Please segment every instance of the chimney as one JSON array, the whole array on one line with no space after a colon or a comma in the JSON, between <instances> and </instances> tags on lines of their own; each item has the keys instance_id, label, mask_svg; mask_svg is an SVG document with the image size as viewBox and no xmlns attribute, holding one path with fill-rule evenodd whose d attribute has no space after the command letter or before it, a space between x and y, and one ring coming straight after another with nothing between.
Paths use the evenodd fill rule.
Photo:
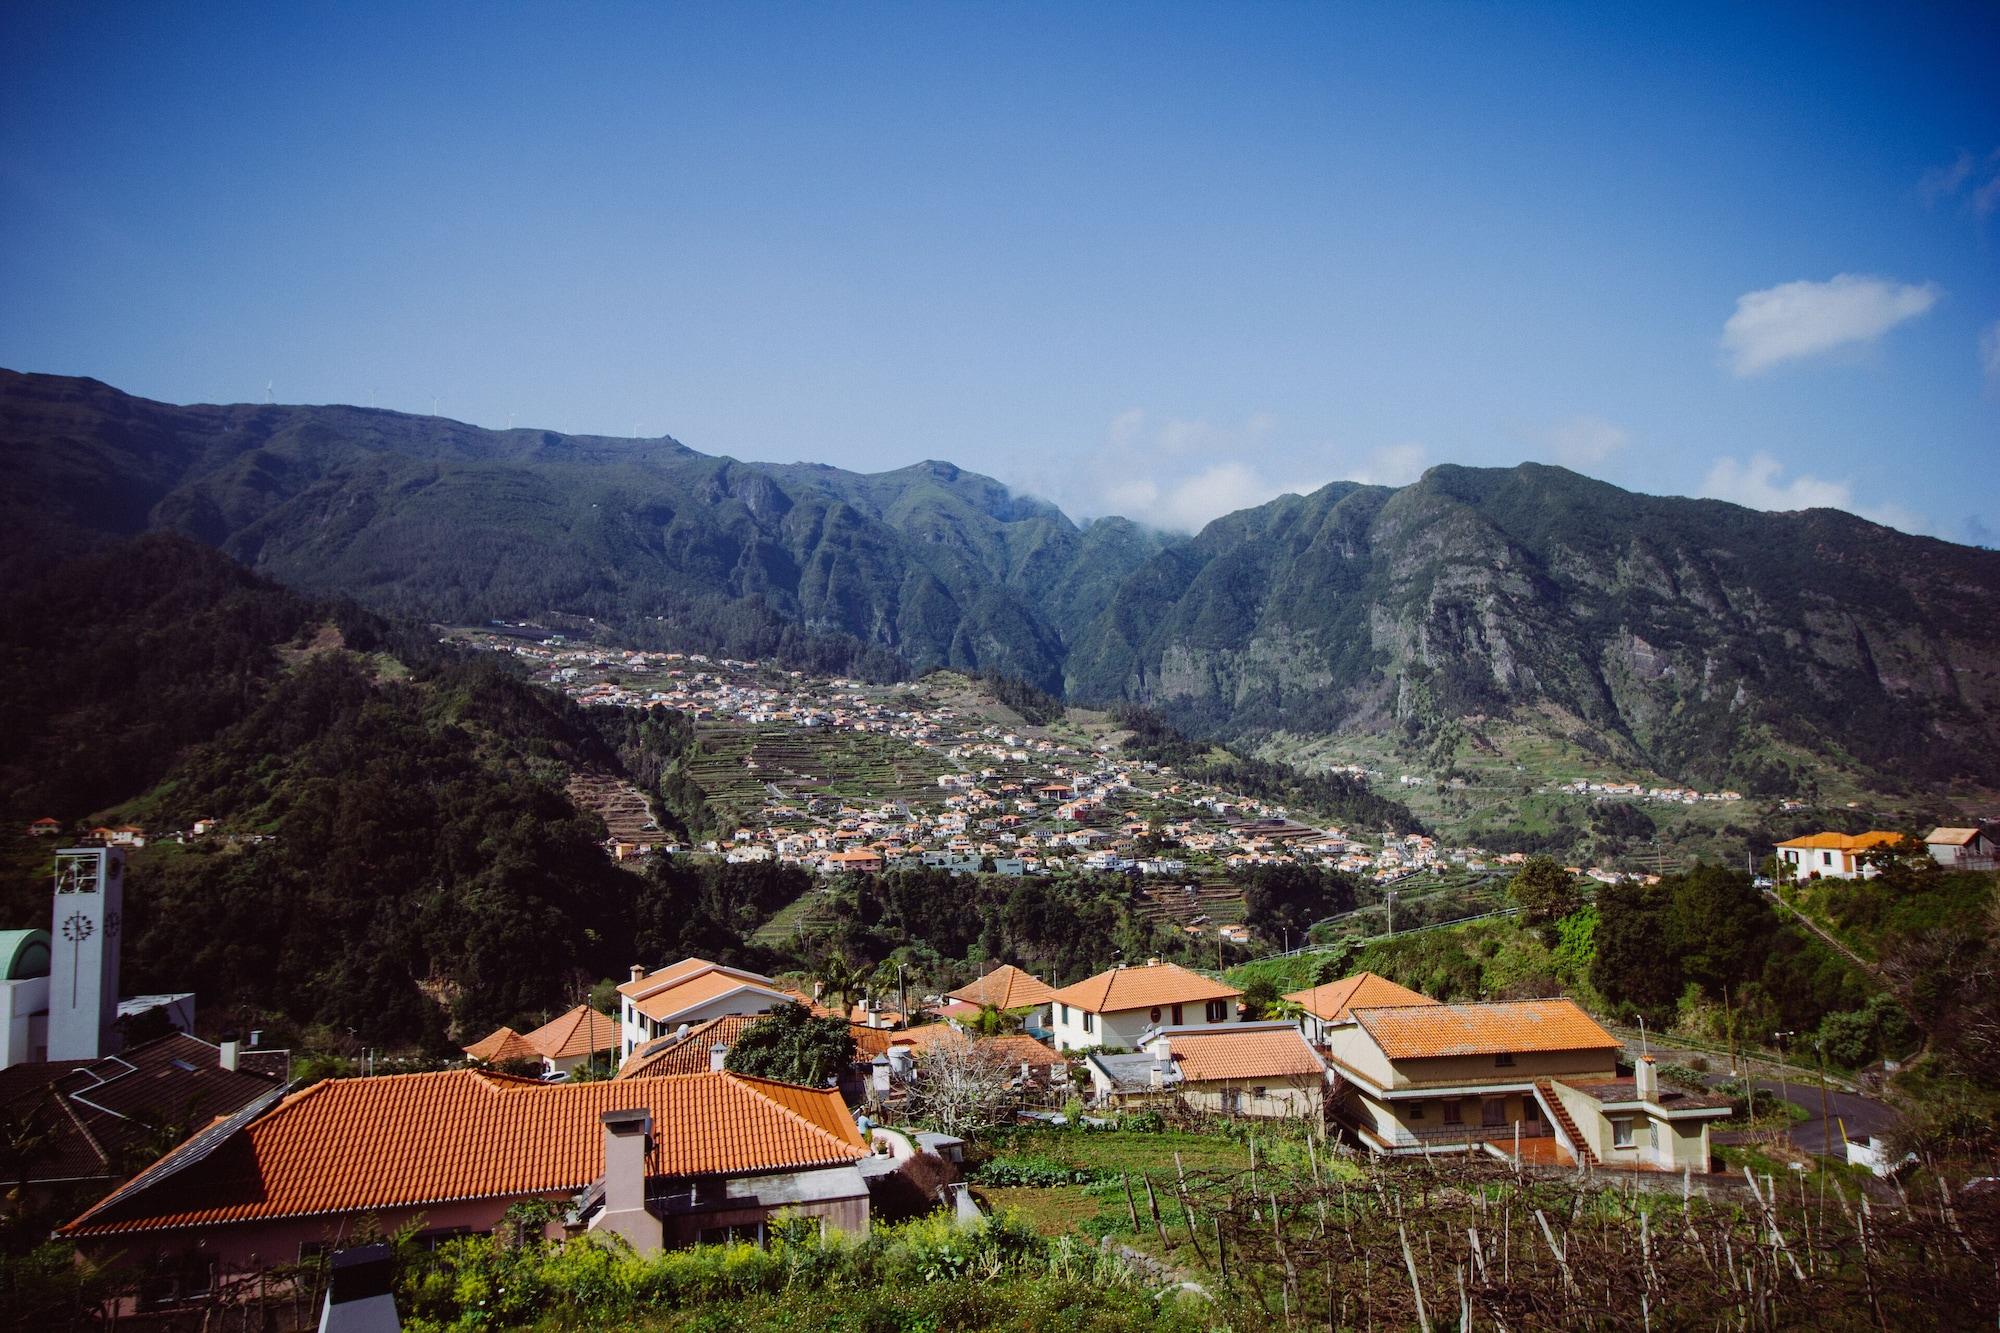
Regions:
<instances>
[{"instance_id":1,"label":"chimney","mask_svg":"<svg viewBox=\"0 0 2000 1333\"><path fill-rule=\"evenodd\" d=\"M329 1283L319 1326L323 1333L367 1333L372 1330L397 1329L401 1327L392 1292L393 1266L391 1248L386 1242L337 1251L331 1257Z\"/></svg>"},{"instance_id":2,"label":"chimney","mask_svg":"<svg viewBox=\"0 0 2000 1333\"><path fill-rule=\"evenodd\" d=\"M710 1072L719 1072L724 1071L728 1047L718 1041L710 1047Z\"/></svg>"},{"instance_id":3,"label":"chimney","mask_svg":"<svg viewBox=\"0 0 2000 1333\"><path fill-rule=\"evenodd\" d=\"M634 982L643 981L647 974L647 970L644 965L634 963L630 968L630 980Z\"/></svg>"},{"instance_id":4,"label":"chimney","mask_svg":"<svg viewBox=\"0 0 2000 1333\"><path fill-rule=\"evenodd\" d=\"M886 1055L875 1057L871 1064L871 1086L878 1100L886 1097L891 1088L891 1063Z\"/></svg>"},{"instance_id":5,"label":"chimney","mask_svg":"<svg viewBox=\"0 0 2000 1333\"><path fill-rule=\"evenodd\" d=\"M590 1223L589 1230L604 1230L628 1240L639 1255L652 1254L663 1248L663 1223L646 1208L646 1183L652 1140L650 1111L640 1108L602 1112L604 1172L602 1208Z\"/></svg>"},{"instance_id":6,"label":"chimney","mask_svg":"<svg viewBox=\"0 0 2000 1333\"><path fill-rule=\"evenodd\" d=\"M236 1039L232 1038L219 1042L219 1060L220 1068L227 1071L236 1072L238 1068L239 1045Z\"/></svg>"},{"instance_id":7,"label":"chimney","mask_svg":"<svg viewBox=\"0 0 2000 1333\"><path fill-rule=\"evenodd\" d=\"M1636 1095L1641 1102L1658 1103L1658 1081L1654 1058L1648 1054L1640 1058L1635 1067Z\"/></svg>"}]
</instances>

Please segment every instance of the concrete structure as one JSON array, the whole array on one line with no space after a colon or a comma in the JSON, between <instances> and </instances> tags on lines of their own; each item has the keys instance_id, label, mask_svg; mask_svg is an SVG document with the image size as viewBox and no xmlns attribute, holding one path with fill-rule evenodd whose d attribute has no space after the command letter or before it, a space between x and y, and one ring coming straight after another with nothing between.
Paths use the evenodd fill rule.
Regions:
<instances>
[{"instance_id":1,"label":"concrete structure","mask_svg":"<svg viewBox=\"0 0 2000 1333\"><path fill-rule=\"evenodd\" d=\"M117 1018L125 852L121 846L67 847L56 854L48 1029L48 1059L57 1061L94 1059L117 1050Z\"/></svg>"},{"instance_id":2,"label":"concrete structure","mask_svg":"<svg viewBox=\"0 0 2000 1333\"><path fill-rule=\"evenodd\" d=\"M1931 831L1925 838L1926 847L1934 861L1948 869L1993 869L2000 854L2000 830L1981 827L1940 827Z\"/></svg>"},{"instance_id":3,"label":"concrete structure","mask_svg":"<svg viewBox=\"0 0 2000 1333\"><path fill-rule=\"evenodd\" d=\"M1326 1104L1328 1070L1324 1060L1289 1022L1274 1021L1161 1028L1146 1034L1137 1053L1113 1055L1094 1050L1085 1058L1097 1102L1120 1106L1172 1100L1206 1113L1277 1119L1319 1116Z\"/></svg>"},{"instance_id":4,"label":"concrete structure","mask_svg":"<svg viewBox=\"0 0 2000 1333\"><path fill-rule=\"evenodd\" d=\"M0 1069L47 1059L51 953L49 932L38 930L0 931Z\"/></svg>"},{"instance_id":5,"label":"concrete structure","mask_svg":"<svg viewBox=\"0 0 2000 1333\"><path fill-rule=\"evenodd\" d=\"M1103 1048L1134 1050L1152 1028L1201 1024L1212 1025L1237 1021L1241 990L1173 964L1151 960L1143 966L1118 966L1055 992L1052 996L1054 1045L1059 1052Z\"/></svg>"},{"instance_id":6,"label":"concrete structure","mask_svg":"<svg viewBox=\"0 0 2000 1333\"><path fill-rule=\"evenodd\" d=\"M1365 1145L1376 1152L1393 1154L1472 1149L1487 1143L1509 1152L1517 1142L1537 1160L1669 1169L1708 1169L1708 1125L1731 1114L1729 1101L1660 1087L1649 1058L1642 1060L1633 1079L1618 1077L1619 1042L1569 999L1363 1008L1330 1034L1327 1059L1335 1074L1335 1113Z\"/></svg>"}]
</instances>

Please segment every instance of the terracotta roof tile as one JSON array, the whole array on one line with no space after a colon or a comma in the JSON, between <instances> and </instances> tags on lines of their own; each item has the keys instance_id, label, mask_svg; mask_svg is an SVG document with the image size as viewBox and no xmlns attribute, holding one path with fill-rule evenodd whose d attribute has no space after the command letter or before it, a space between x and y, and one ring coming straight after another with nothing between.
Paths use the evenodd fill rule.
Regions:
<instances>
[{"instance_id":1,"label":"terracotta roof tile","mask_svg":"<svg viewBox=\"0 0 2000 1333\"><path fill-rule=\"evenodd\" d=\"M1353 1009L1354 1018L1391 1060L1506 1053L1616 1049L1622 1044L1587 1015L1574 1001L1567 998L1509 1002L1412 1005Z\"/></svg>"},{"instance_id":2,"label":"terracotta roof tile","mask_svg":"<svg viewBox=\"0 0 2000 1333\"><path fill-rule=\"evenodd\" d=\"M994 1055L1003 1063L1013 1067L1024 1063L1044 1069L1063 1063L1062 1057L1043 1043L1023 1033L970 1037L977 1047ZM969 1035L947 1023L930 1023L892 1034L890 1044L904 1044L923 1051L946 1045L962 1045Z\"/></svg>"},{"instance_id":3,"label":"terracotta roof tile","mask_svg":"<svg viewBox=\"0 0 2000 1333\"><path fill-rule=\"evenodd\" d=\"M1325 1076L1325 1064L1296 1029L1288 1026L1276 1029L1169 1036L1171 1054L1187 1082Z\"/></svg>"},{"instance_id":4,"label":"terracotta roof tile","mask_svg":"<svg viewBox=\"0 0 2000 1333\"><path fill-rule=\"evenodd\" d=\"M1781 842L1775 846L1795 848L1860 851L1899 841L1903 835L1896 832L1872 830L1858 835L1850 835L1833 832L1823 832Z\"/></svg>"},{"instance_id":5,"label":"terracotta roof tile","mask_svg":"<svg viewBox=\"0 0 2000 1333\"><path fill-rule=\"evenodd\" d=\"M1120 1012L1161 1005L1240 997L1243 991L1171 963L1156 963L1139 966L1113 968L1054 992L1054 1001L1093 1013Z\"/></svg>"},{"instance_id":6,"label":"terracotta roof tile","mask_svg":"<svg viewBox=\"0 0 2000 1333\"><path fill-rule=\"evenodd\" d=\"M988 1006L1003 1010L1031 1007L1049 1003L1055 995L1053 988L1034 976L1011 964L1004 964L974 982L949 993L950 997L974 1006Z\"/></svg>"},{"instance_id":7,"label":"terracotta roof tile","mask_svg":"<svg viewBox=\"0 0 2000 1333\"><path fill-rule=\"evenodd\" d=\"M523 1036L525 1041L550 1059L566 1059L588 1055L598 1051L615 1052L621 1043L618 1021L586 1005L579 1006Z\"/></svg>"},{"instance_id":8,"label":"terracotta roof tile","mask_svg":"<svg viewBox=\"0 0 2000 1333\"><path fill-rule=\"evenodd\" d=\"M639 1012L658 1022L667 1022L700 1005L744 989L763 992L770 997L770 1008L784 1002L785 992L773 984L748 974L725 969L717 969L702 973L634 1001Z\"/></svg>"},{"instance_id":9,"label":"terracotta roof tile","mask_svg":"<svg viewBox=\"0 0 2000 1333\"><path fill-rule=\"evenodd\" d=\"M616 1079L708 1072L711 1068L712 1047L718 1042L732 1048L742 1031L766 1015L724 1015L693 1026L685 1038L664 1037L638 1047L615 1075Z\"/></svg>"},{"instance_id":10,"label":"terracotta roof tile","mask_svg":"<svg viewBox=\"0 0 2000 1333\"><path fill-rule=\"evenodd\" d=\"M1432 1005L1437 1001L1370 972L1364 971L1342 979L1284 995L1284 999L1297 1003L1308 1012L1327 1022L1337 1022L1346 1018L1352 1008L1394 1005Z\"/></svg>"},{"instance_id":11,"label":"terracotta roof tile","mask_svg":"<svg viewBox=\"0 0 2000 1333\"><path fill-rule=\"evenodd\" d=\"M601 1113L640 1106L651 1112L655 1128L654 1175L685 1176L818 1166L859 1160L869 1152L838 1094L725 1073L553 1085L470 1070L326 1081L287 1098L181 1169L174 1169L200 1140L192 1140L63 1229L66 1234L89 1235L419 1206L451 1200L549 1195L581 1190L603 1174Z\"/></svg>"},{"instance_id":12,"label":"terracotta roof tile","mask_svg":"<svg viewBox=\"0 0 2000 1333\"><path fill-rule=\"evenodd\" d=\"M473 1044L463 1048L468 1058L488 1064L516 1061L540 1060L544 1053L533 1045L520 1033L508 1026L502 1026Z\"/></svg>"}]
</instances>

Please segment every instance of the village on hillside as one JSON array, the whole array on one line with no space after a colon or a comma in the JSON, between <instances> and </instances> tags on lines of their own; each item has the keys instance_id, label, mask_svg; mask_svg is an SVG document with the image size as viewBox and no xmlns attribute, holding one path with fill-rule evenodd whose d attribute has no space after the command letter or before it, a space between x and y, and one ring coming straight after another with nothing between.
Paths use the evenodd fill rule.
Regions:
<instances>
[{"instance_id":1,"label":"village on hillside","mask_svg":"<svg viewBox=\"0 0 2000 1333\"><path fill-rule=\"evenodd\" d=\"M919 686L879 685L692 653L606 648L504 626L455 636L478 649L509 654L545 683L586 707L671 708L691 719L706 756L693 774L712 799L741 814L740 827L691 847L680 847L634 814L629 792L619 821L615 784L576 787L606 815L615 857L681 852L802 865L825 874L879 872L905 863L1006 876L1068 871L1121 872L1189 889L1252 866L1292 863L1325 866L1386 886L1425 872L1500 872L1521 865L1526 855L1447 843L1421 832L1315 825L1301 812L1205 784L1165 765L1122 757L1115 730L1030 726L988 699L940 700ZM1610 866L1578 866L1576 872L1606 884L1635 872ZM1697 793L1680 788L1659 798L1739 800L1737 792ZM1645 796L1648 789L1614 784L1600 794ZM1381 774L1345 768L1347 775L1380 780Z\"/></svg>"}]
</instances>

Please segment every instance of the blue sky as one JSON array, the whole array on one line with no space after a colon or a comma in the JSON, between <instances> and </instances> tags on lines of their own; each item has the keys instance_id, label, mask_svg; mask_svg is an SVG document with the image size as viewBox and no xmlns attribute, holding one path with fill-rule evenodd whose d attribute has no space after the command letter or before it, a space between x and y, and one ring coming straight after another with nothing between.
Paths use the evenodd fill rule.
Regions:
<instances>
[{"instance_id":1,"label":"blue sky","mask_svg":"<svg viewBox=\"0 0 2000 1333\"><path fill-rule=\"evenodd\" d=\"M182 401L356 401L504 426L676 437L703 452L880 469L940 456L1056 500L1078 516L1116 511L1172 527L1341 477L1402 483L1430 464L1553 461L1646 492L1715 495L1774 509L1823 502L1956 540L2000 541L1992 484L2000 430L2000 8L1449 5L355 6L6 6L0 33L0 366L96 376L137 394Z\"/></svg>"}]
</instances>

